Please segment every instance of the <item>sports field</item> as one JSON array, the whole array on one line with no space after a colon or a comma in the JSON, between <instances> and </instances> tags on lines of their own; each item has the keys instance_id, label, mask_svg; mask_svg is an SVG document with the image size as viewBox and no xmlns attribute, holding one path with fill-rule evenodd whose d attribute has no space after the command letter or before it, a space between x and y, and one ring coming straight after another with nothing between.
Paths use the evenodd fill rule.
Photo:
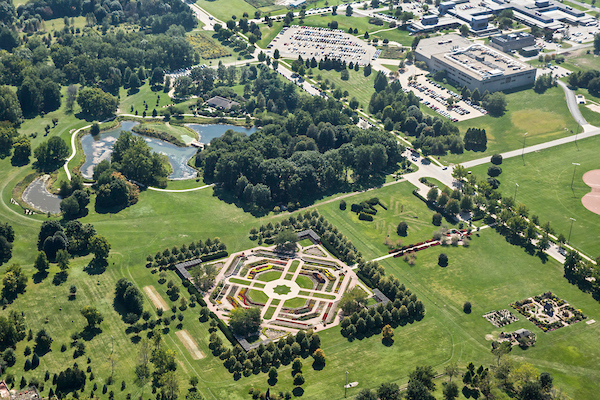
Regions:
<instances>
[{"instance_id":1,"label":"sports field","mask_svg":"<svg viewBox=\"0 0 600 400\"><path fill-rule=\"evenodd\" d=\"M598 169L598 153L600 149L600 137L593 137L573 143L555 147L534 153L526 154L523 160L519 157L504 160L501 166L503 172L498 178L501 183L500 189L504 195L513 196L518 182L517 202L526 204L532 214L538 215L542 223L550 221L557 234L561 233L568 238L571 224L570 218L575 218L571 235L571 243L577 248L594 258L600 256L600 217L584 208L580 199L591 190L582 180L583 174L592 169ZM473 174L484 178L489 164L472 168ZM581 164L575 168L573 162ZM573 179L573 190L570 186Z\"/></svg>"},{"instance_id":2,"label":"sports field","mask_svg":"<svg viewBox=\"0 0 600 400\"><path fill-rule=\"evenodd\" d=\"M463 135L469 127L486 129L488 141L486 151L482 152L467 151L458 155L452 154L442 157L443 162L456 163L517 149L523 146L523 136L527 131L525 145L528 146L552 140L571 135L570 131L577 129L578 125L572 117L567 108L563 90L559 86L547 90L544 94L539 94L530 89L506 94L507 110L502 117L493 117L488 115L456 123Z\"/></svg>"}]
</instances>

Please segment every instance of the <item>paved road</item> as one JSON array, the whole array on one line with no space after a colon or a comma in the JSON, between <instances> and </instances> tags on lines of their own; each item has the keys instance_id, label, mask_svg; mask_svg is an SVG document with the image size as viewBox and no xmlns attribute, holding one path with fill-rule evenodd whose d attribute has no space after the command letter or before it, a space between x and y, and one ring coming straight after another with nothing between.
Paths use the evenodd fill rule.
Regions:
<instances>
[{"instance_id":1,"label":"paved road","mask_svg":"<svg viewBox=\"0 0 600 400\"><path fill-rule=\"evenodd\" d=\"M582 126L588 125L588 123L582 115L578 106L575 94L572 90L568 88L567 84L560 80L557 80L558 85L562 88L565 93L568 108L571 114L578 124Z\"/></svg>"}]
</instances>

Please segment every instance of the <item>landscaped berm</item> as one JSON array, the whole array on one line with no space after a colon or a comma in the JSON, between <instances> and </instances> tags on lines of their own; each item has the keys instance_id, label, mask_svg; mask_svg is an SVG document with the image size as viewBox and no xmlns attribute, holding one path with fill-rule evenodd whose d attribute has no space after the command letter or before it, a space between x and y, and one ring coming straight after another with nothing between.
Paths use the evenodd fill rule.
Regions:
<instances>
[{"instance_id":1,"label":"landscaped berm","mask_svg":"<svg viewBox=\"0 0 600 400\"><path fill-rule=\"evenodd\" d=\"M371 294L371 290L362 284L352 269L344 263L328 254L320 244L311 244L305 247L299 244L297 253L277 253L274 247L258 247L245 251L232 254L217 275L215 288L204 297L209 308L221 318L227 320L229 312L235 308L257 307L261 309L262 324L263 332L267 333L263 339L273 339L291 332L310 329L315 331L338 324L338 304L344 292L358 285L366 292Z\"/></svg>"}]
</instances>

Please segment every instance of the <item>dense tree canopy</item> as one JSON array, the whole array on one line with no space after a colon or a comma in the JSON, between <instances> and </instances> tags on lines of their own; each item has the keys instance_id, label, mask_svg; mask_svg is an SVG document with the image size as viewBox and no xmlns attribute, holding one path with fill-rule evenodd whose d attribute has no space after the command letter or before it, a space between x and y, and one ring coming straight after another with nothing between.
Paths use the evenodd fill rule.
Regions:
<instances>
[{"instance_id":1,"label":"dense tree canopy","mask_svg":"<svg viewBox=\"0 0 600 400\"><path fill-rule=\"evenodd\" d=\"M115 112L117 107L117 99L109 93L104 92L102 89L96 88L87 88L80 90L77 96L77 102L81 108L82 112L90 116L97 117L109 116Z\"/></svg>"},{"instance_id":2,"label":"dense tree canopy","mask_svg":"<svg viewBox=\"0 0 600 400\"><path fill-rule=\"evenodd\" d=\"M17 96L15 92L11 90L8 86L0 86L0 121L8 121L14 124L19 123L22 117L22 112L20 104Z\"/></svg>"},{"instance_id":3,"label":"dense tree canopy","mask_svg":"<svg viewBox=\"0 0 600 400\"><path fill-rule=\"evenodd\" d=\"M258 331L261 323L260 308L250 307L252 308L237 308L231 311L229 324L232 330L235 334L244 335L254 333Z\"/></svg>"},{"instance_id":4,"label":"dense tree canopy","mask_svg":"<svg viewBox=\"0 0 600 400\"><path fill-rule=\"evenodd\" d=\"M57 169L63 165L70 152L70 150L64 140L57 136L53 136L47 141L41 143L34 151L34 155L37 160L35 165L40 171L50 172Z\"/></svg>"}]
</instances>

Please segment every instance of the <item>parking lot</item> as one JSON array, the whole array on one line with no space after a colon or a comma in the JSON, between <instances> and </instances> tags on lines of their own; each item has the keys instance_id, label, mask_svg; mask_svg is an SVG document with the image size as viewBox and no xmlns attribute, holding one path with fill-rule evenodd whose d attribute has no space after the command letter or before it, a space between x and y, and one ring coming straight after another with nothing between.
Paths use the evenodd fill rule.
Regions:
<instances>
[{"instance_id":1,"label":"parking lot","mask_svg":"<svg viewBox=\"0 0 600 400\"><path fill-rule=\"evenodd\" d=\"M327 57L330 59L336 59L361 65L366 65L372 63L378 56L381 51L361 40L341 30L333 30L328 28L306 27L293 26L288 28L283 28L280 32L266 48L278 49L282 57L296 58L301 55L303 59L310 59L314 57L317 61Z\"/></svg>"},{"instance_id":2,"label":"parking lot","mask_svg":"<svg viewBox=\"0 0 600 400\"><path fill-rule=\"evenodd\" d=\"M405 92L412 91L420 100L422 104L436 112L443 118L447 118L455 122L471 119L488 114L484 109L468 101L461 100L460 94L447 89L435 82L423 76L416 76L416 79L409 83L408 78L409 74L405 73L401 77L400 81ZM448 106L448 100L450 97L454 98L454 104L450 109Z\"/></svg>"}]
</instances>

